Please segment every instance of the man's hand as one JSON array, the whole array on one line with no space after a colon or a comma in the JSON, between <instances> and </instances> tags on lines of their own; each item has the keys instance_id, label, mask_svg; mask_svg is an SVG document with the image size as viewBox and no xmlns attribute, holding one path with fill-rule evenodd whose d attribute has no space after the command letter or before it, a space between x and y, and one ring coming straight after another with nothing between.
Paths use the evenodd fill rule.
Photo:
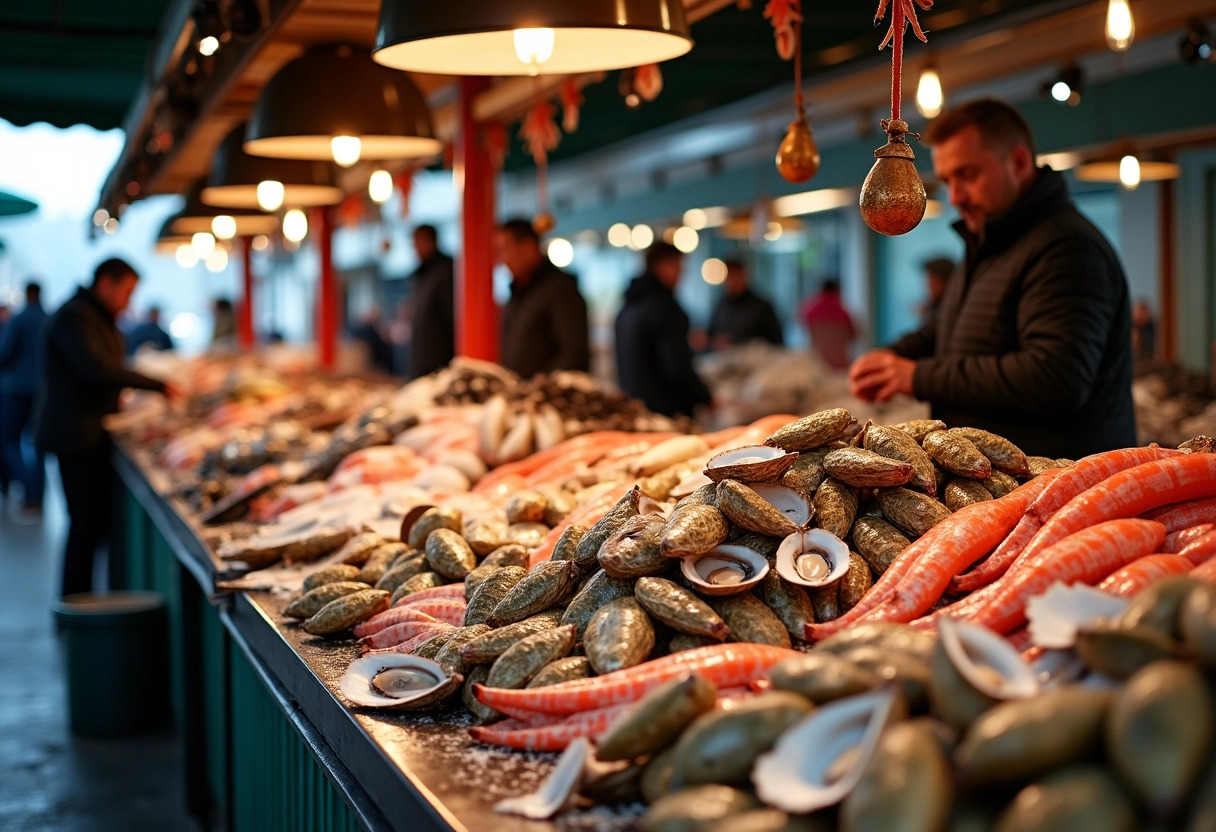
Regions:
<instances>
[{"instance_id":1,"label":"man's hand","mask_svg":"<svg viewBox=\"0 0 1216 832\"><path fill-rule=\"evenodd\" d=\"M849 372L850 390L852 394L865 401L883 403L888 401L898 394L913 395L913 378L916 366L914 361L900 357L889 350L882 349L869 352L858 358L851 367Z\"/></svg>"}]
</instances>

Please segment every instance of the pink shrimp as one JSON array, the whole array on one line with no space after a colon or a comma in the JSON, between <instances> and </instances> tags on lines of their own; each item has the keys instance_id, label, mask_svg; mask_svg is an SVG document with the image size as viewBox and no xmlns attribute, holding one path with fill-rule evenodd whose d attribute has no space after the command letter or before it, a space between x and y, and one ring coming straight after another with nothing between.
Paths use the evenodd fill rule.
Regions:
<instances>
[{"instance_id":1,"label":"pink shrimp","mask_svg":"<svg viewBox=\"0 0 1216 832\"><path fill-rule=\"evenodd\" d=\"M999 591L987 602L977 608L966 620L1001 633L1008 632L1026 623L1025 606L1029 599L1042 593L1055 582L1092 584L1140 557L1158 550L1165 538L1164 526L1156 522L1137 519L1117 519L1099 523L1076 533L1047 548L1026 563L1019 572L1007 575L991 587L999 587Z\"/></svg>"},{"instance_id":2,"label":"pink shrimp","mask_svg":"<svg viewBox=\"0 0 1216 832\"><path fill-rule=\"evenodd\" d=\"M1047 521L1010 569L1015 571L1023 563L1065 537L1103 521L1138 516L1167 504L1216 496L1216 454L1178 454L1144 463L1116 473L1074 497Z\"/></svg>"},{"instance_id":3,"label":"pink shrimp","mask_svg":"<svg viewBox=\"0 0 1216 832\"><path fill-rule=\"evenodd\" d=\"M406 597L407 603L401 604L399 608L411 609L450 624L458 626L462 624L467 605L463 599L451 597L416 598L417 593Z\"/></svg>"},{"instance_id":4,"label":"pink shrimp","mask_svg":"<svg viewBox=\"0 0 1216 832\"><path fill-rule=\"evenodd\" d=\"M1013 530L990 556L979 563L970 571L957 576L951 580L947 591L952 594L959 594L974 591L989 584L1003 575L1039 529L1041 524L1034 516L1028 514L1023 516Z\"/></svg>"},{"instance_id":5,"label":"pink shrimp","mask_svg":"<svg viewBox=\"0 0 1216 832\"><path fill-rule=\"evenodd\" d=\"M1152 446L1141 448L1129 448L1095 454L1084 458L1065 469L1058 469L1060 473L1031 504L1028 510L1041 524L1045 523L1060 509L1076 496L1111 476L1144 463L1181 455L1183 452Z\"/></svg>"},{"instance_id":6,"label":"pink shrimp","mask_svg":"<svg viewBox=\"0 0 1216 832\"><path fill-rule=\"evenodd\" d=\"M800 655L798 651L766 645L747 643L731 643L708 646L680 652L633 667L600 676L533 689L515 690L475 686L474 693L479 702L499 710L508 708L558 714L590 710L635 701L655 687L672 678L688 672L696 672L721 688L745 685L782 660Z\"/></svg>"},{"instance_id":7,"label":"pink shrimp","mask_svg":"<svg viewBox=\"0 0 1216 832\"><path fill-rule=\"evenodd\" d=\"M397 653L408 654L412 653L425 642L437 634L454 628L454 626L441 622L427 626L427 630L422 630L412 638L404 642L387 648L377 649L363 649L364 655L376 654Z\"/></svg>"},{"instance_id":8,"label":"pink shrimp","mask_svg":"<svg viewBox=\"0 0 1216 832\"><path fill-rule=\"evenodd\" d=\"M1097 585L1097 589L1119 597L1130 598L1157 581L1167 576L1186 573L1193 568L1192 562L1177 554L1150 554L1138 559L1110 574Z\"/></svg>"},{"instance_id":9,"label":"pink shrimp","mask_svg":"<svg viewBox=\"0 0 1216 832\"><path fill-rule=\"evenodd\" d=\"M438 623L439 619L414 608L413 607L395 607L375 615L355 626L354 635L359 638L364 638L396 625L412 622L427 623Z\"/></svg>"},{"instance_id":10,"label":"pink shrimp","mask_svg":"<svg viewBox=\"0 0 1216 832\"><path fill-rule=\"evenodd\" d=\"M1186 545L1179 553L1181 557L1185 558L1194 566L1199 566L1216 557L1216 532L1208 532Z\"/></svg>"},{"instance_id":11,"label":"pink shrimp","mask_svg":"<svg viewBox=\"0 0 1216 832\"><path fill-rule=\"evenodd\" d=\"M573 740L580 737L595 739L601 735L632 707L632 703L617 705L573 714L560 721L541 725L525 725L513 720L495 725L470 727L469 732L473 739L479 742L521 750L540 751L561 751Z\"/></svg>"},{"instance_id":12,"label":"pink shrimp","mask_svg":"<svg viewBox=\"0 0 1216 832\"><path fill-rule=\"evenodd\" d=\"M1163 552L1177 554L1190 543L1212 531L1216 531L1216 523L1205 523L1168 533L1163 548Z\"/></svg>"},{"instance_id":13,"label":"pink shrimp","mask_svg":"<svg viewBox=\"0 0 1216 832\"><path fill-rule=\"evenodd\" d=\"M411 606L424 599L451 598L465 599L465 589L463 583L457 583L420 590L403 597L393 606Z\"/></svg>"},{"instance_id":14,"label":"pink shrimp","mask_svg":"<svg viewBox=\"0 0 1216 832\"><path fill-rule=\"evenodd\" d=\"M1191 501L1168 505L1145 514L1145 518L1154 520L1163 524L1170 533L1207 523L1216 523L1216 498Z\"/></svg>"},{"instance_id":15,"label":"pink shrimp","mask_svg":"<svg viewBox=\"0 0 1216 832\"><path fill-rule=\"evenodd\" d=\"M373 633L361 639L361 644L370 649L381 649L395 646L407 642L423 632L433 632L451 625L432 618L430 621L414 620L396 624Z\"/></svg>"}]
</instances>

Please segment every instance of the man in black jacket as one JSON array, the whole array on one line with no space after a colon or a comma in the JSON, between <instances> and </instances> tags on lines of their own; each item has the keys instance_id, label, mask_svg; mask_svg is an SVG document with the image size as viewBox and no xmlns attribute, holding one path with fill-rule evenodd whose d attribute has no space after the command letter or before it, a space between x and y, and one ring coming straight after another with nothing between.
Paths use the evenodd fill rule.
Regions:
<instances>
[{"instance_id":1,"label":"man in black jacket","mask_svg":"<svg viewBox=\"0 0 1216 832\"><path fill-rule=\"evenodd\" d=\"M934 416L953 426L973 426L1004 435L1031 454L1071 458L1136 443L1131 391L1132 365L1130 302L1126 280L1115 253L1100 232L1074 208L1060 173L1036 166L1033 138L1024 119L1008 104L989 99L972 102L940 116L928 130L935 171L962 218L954 227L967 244L967 257L945 292L937 322L856 360L849 375L853 392L865 400L885 401L900 392L931 402Z\"/></svg>"},{"instance_id":2,"label":"man in black jacket","mask_svg":"<svg viewBox=\"0 0 1216 832\"><path fill-rule=\"evenodd\" d=\"M499 261L507 266L513 277L510 298L502 310L500 324L500 364L525 378L541 373L562 370L588 371L590 367L587 309L574 277L558 269L541 250L539 237L527 219L513 219L499 227L495 241Z\"/></svg>"},{"instance_id":3,"label":"man in black jacket","mask_svg":"<svg viewBox=\"0 0 1216 832\"><path fill-rule=\"evenodd\" d=\"M128 387L158 391L172 397L177 394L172 385L141 375L124 367L124 344L115 320L127 306L139 278L132 267L120 259L110 259L97 266L91 286L82 289L49 318L46 327L40 385L36 407L36 441L41 448L56 454L71 524L65 550L62 584L62 595L91 591L94 554L109 539L115 491L111 443L103 427L103 417L118 411L120 391Z\"/></svg>"},{"instance_id":4,"label":"man in black jacket","mask_svg":"<svg viewBox=\"0 0 1216 832\"><path fill-rule=\"evenodd\" d=\"M674 290L681 276L683 256L674 245L658 241L646 250L646 271L632 281L625 294L625 302L617 317L615 331L618 383L623 391L643 401L651 411L670 416L681 414L692 416L697 405L709 405L712 395L694 370L692 352L689 342L689 319L676 300Z\"/></svg>"},{"instance_id":5,"label":"man in black jacket","mask_svg":"<svg viewBox=\"0 0 1216 832\"><path fill-rule=\"evenodd\" d=\"M420 263L411 276L412 290L412 312L409 379L415 379L444 367L454 358L454 292L453 259L438 249L436 228L430 225L420 225L413 231L413 243Z\"/></svg>"},{"instance_id":6,"label":"man in black jacket","mask_svg":"<svg viewBox=\"0 0 1216 832\"><path fill-rule=\"evenodd\" d=\"M727 271L723 295L712 314L707 334L710 348L715 350L755 340L761 340L780 346L784 343L781 324L772 304L752 290L744 263L739 260L729 260L725 263Z\"/></svg>"}]
</instances>

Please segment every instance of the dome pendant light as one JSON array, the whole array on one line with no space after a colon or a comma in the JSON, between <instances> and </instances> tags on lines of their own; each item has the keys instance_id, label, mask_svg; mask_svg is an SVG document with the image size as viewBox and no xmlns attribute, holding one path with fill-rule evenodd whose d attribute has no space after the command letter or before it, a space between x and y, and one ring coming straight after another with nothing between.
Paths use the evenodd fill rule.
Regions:
<instances>
[{"instance_id":1,"label":"dome pendant light","mask_svg":"<svg viewBox=\"0 0 1216 832\"><path fill-rule=\"evenodd\" d=\"M616 69L662 62L687 53L693 45L683 3L679 0L486 0L384 0L381 7L374 57L377 62L401 70L452 75L514 75L571 74Z\"/></svg>"},{"instance_id":2,"label":"dome pendant light","mask_svg":"<svg viewBox=\"0 0 1216 832\"><path fill-rule=\"evenodd\" d=\"M206 187L201 191L201 198L206 204L227 208L260 209L273 212L285 204L290 207L309 207L338 204L344 195L337 185L333 166L329 162L272 159L248 155L243 148L246 126L242 124L230 132L215 153Z\"/></svg>"},{"instance_id":3,"label":"dome pendant light","mask_svg":"<svg viewBox=\"0 0 1216 832\"><path fill-rule=\"evenodd\" d=\"M359 161L420 158L439 154L443 145L434 135L431 115L421 92L408 76L377 64L365 49L350 46L316 48L284 66L263 89L249 122L243 149L251 155L285 159L334 161L348 167Z\"/></svg>"},{"instance_id":4,"label":"dome pendant light","mask_svg":"<svg viewBox=\"0 0 1216 832\"><path fill-rule=\"evenodd\" d=\"M246 236L271 232L278 227L278 220L275 216L255 209L243 208L216 208L204 204L200 198L201 187L197 185L186 196L185 206L174 218L169 230L175 234L193 235L204 232L213 237L216 218L221 216L220 227L226 233L231 231L231 236Z\"/></svg>"}]
</instances>

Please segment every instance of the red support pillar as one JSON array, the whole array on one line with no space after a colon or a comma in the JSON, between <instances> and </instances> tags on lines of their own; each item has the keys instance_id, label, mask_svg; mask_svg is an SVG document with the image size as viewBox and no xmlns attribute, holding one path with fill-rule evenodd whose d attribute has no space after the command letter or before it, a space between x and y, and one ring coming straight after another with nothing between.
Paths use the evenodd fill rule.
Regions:
<instances>
[{"instance_id":1,"label":"red support pillar","mask_svg":"<svg viewBox=\"0 0 1216 832\"><path fill-rule=\"evenodd\" d=\"M455 280L456 354L494 361L498 360L498 311L493 298L493 266L492 243L495 226L495 171L479 124L473 116L473 98L490 85L487 78L462 77L460 81L460 129L455 148L454 182L461 195L462 217L462 243Z\"/></svg>"},{"instance_id":2,"label":"red support pillar","mask_svg":"<svg viewBox=\"0 0 1216 832\"><path fill-rule=\"evenodd\" d=\"M331 207L320 207L314 211L313 217L320 261L320 274L316 299L318 362L321 369L330 371L336 365L338 333L338 295L332 253L333 215Z\"/></svg>"},{"instance_id":3,"label":"red support pillar","mask_svg":"<svg viewBox=\"0 0 1216 832\"><path fill-rule=\"evenodd\" d=\"M253 291L252 254L252 238L248 237L240 238L242 267L242 293L238 306L238 320L237 329L238 343L241 348L246 350L254 348L255 338L253 320Z\"/></svg>"}]
</instances>

